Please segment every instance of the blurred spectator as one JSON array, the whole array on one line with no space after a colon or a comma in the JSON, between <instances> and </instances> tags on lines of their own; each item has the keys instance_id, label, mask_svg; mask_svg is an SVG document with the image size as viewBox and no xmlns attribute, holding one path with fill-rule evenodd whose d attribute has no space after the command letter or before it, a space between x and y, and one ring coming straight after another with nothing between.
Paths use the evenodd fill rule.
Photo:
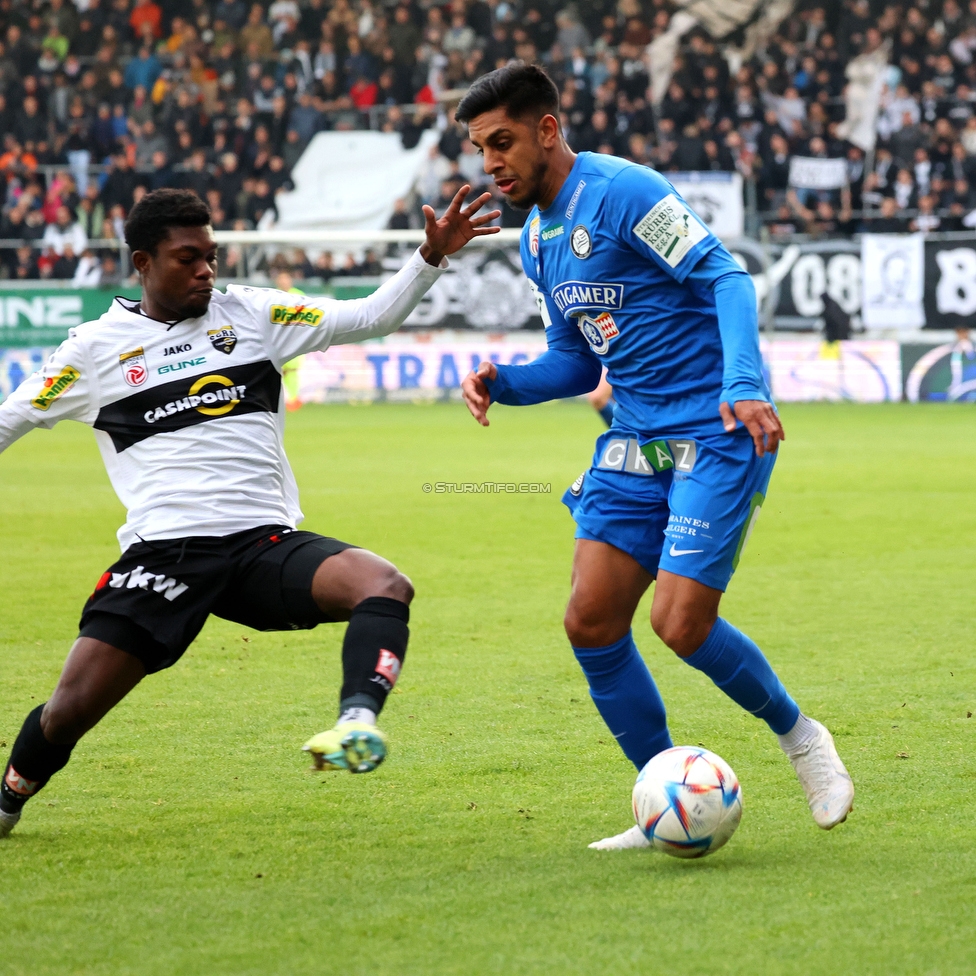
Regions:
<instances>
[{"instance_id":1,"label":"blurred spectator","mask_svg":"<svg viewBox=\"0 0 976 976\"><path fill-rule=\"evenodd\" d=\"M75 219L70 209L64 205L57 207L56 221L46 227L42 240L59 257L64 255L66 248L70 247L72 256L81 254L87 246L88 238L80 223ZM72 273L66 277L71 277L75 271L72 267Z\"/></svg>"}]
</instances>

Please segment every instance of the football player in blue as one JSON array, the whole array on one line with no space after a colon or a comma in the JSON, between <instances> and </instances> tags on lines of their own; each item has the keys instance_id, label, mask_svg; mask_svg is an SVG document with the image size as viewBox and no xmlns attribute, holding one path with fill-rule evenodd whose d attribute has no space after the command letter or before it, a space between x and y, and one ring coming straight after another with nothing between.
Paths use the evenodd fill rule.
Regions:
<instances>
[{"instance_id":1,"label":"football player in blue","mask_svg":"<svg viewBox=\"0 0 976 976\"><path fill-rule=\"evenodd\" d=\"M577 523L571 594L564 625L599 711L627 757L639 768L671 744L663 701L631 635L632 619L643 593L655 582L650 622L659 638L689 665L701 671L740 706L767 723L796 770L816 823L826 830L845 820L853 805L854 787L826 727L801 712L755 642L719 615L719 604L762 506L783 430L763 377L758 338L756 299L751 279L661 174L613 156L572 152L560 131L557 88L539 67L514 63L482 77L468 92L455 113L484 157L484 169L512 205L530 211L521 238L521 258L546 327L548 351L529 365L505 366L483 363L463 380L462 392L472 414L485 427L491 402L524 405L593 391L605 365L616 401L613 426L598 438L592 465L563 496ZM638 826L589 846L613 849L649 846Z\"/></svg>"}]
</instances>

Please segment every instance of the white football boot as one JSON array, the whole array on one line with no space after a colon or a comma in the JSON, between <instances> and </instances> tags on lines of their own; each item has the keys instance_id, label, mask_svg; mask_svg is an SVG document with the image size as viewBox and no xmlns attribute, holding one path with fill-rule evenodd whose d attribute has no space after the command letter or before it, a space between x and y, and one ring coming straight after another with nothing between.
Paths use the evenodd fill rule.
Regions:
<instances>
[{"instance_id":1,"label":"white football boot","mask_svg":"<svg viewBox=\"0 0 976 976\"><path fill-rule=\"evenodd\" d=\"M854 791L852 780L837 751L831 734L822 724L811 719L817 730L812 739L787 755L795 770L808 802L813 818L819 827L828 830L845 821L853 807Z\"/></svg>"},{"instance_id":2,"label":"white football boot","mask_svg":"<svg viewBox=\"0 0 976 976\"><path fill-rule=\"evenodd\" d=\"M647 848L652 846L637 824L622 833L589 844L587 848L598 850L617 850Z\"/></svg>"},{"instance_id":3,"label":"white football boot","mask_svg":"<svg viewBox=\"0 0 976 976\"><path fill-rule=\"evenodd\" d=\"M8 813L0 809L0 838L4 838L11 832L15 825L19 822L21 815L20 811L13 813Z\"/></svg>"}]
</instances>

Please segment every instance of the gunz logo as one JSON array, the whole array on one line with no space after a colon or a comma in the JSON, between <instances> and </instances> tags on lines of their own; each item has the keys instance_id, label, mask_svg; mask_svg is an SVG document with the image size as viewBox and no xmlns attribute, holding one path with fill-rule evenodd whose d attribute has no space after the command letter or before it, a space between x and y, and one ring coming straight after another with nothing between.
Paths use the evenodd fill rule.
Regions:
<instances>
[{"instance_id":1,"label":"gunz logo","mask_svg":"<svg viewBox=\"0 0 976 976\"><path fill-rule=\"evenodd\" d=\"M95 594L107 586L116 589L140 589L148 591L150 582L154 593L161 594L166 600L171 602L187 590L188 586L162 574L147 572L141 565L130 571L120 574L108 572L103 575L96 587Z\"/></svg>"},{"instance_id":2,"label":"gunz logo","mask_svg":"<svg viewBox=\"0 0 976 976\"><path fill-rule=\"evenodd\" d=\"M270 311L270 323L285 326L298 325L316 327L320 324L324 316L323 310L303 305L294 306L272 305Z\"/></svg>"},{"instance_id":3,"label":"gunz logo","mask_svg":"<svg viewBox=\"0 0 976 976\"><path fill-rule=\"evenodd\" d=\"M72 366L66 365L56 377L48 377L37 396L30 401L32 406L39 410L46 411L50 405L66 392L80 378L81 373Z\"/></svg>"},{"instance_id":4,"label":"gunz logo","mask_svg":"<svg viewBox=\"0 0 976 976\"><path fill-rule=\"evenodd\" d=\"M163 375L202 365L206 363L206 357L201 356L193 359L167 364L158 368L157 373Z\"/></svg>"},{"instance_id":5,"label":"gunz logo","mask_svg":"<svg viewBox=\"0 0 976 976\"><path fill-rule=\"evenodd\" d=\"M232 328L223 328L225 329L208 330L208 338L215 349L229 355L234 350L238 340L236 334Z\"/></svg>"}]
</instances>

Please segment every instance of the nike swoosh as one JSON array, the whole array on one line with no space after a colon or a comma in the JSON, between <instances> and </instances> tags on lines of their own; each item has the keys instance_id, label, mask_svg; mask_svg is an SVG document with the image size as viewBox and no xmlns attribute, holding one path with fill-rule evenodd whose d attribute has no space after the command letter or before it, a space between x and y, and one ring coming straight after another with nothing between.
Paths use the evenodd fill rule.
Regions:
<instances>
[{"instance_id":1,"label":"nike swoosh","mask_svg":"<svg viewBox=\"0 0 976 976\"><path fill-rule=\"evenodd\" d=\"M675 544L673 542L668 553L673 557L689 554L700 553L705 551L701 549L693 550L679 550L675 548Z\"/></svg>"}]
</instances>

